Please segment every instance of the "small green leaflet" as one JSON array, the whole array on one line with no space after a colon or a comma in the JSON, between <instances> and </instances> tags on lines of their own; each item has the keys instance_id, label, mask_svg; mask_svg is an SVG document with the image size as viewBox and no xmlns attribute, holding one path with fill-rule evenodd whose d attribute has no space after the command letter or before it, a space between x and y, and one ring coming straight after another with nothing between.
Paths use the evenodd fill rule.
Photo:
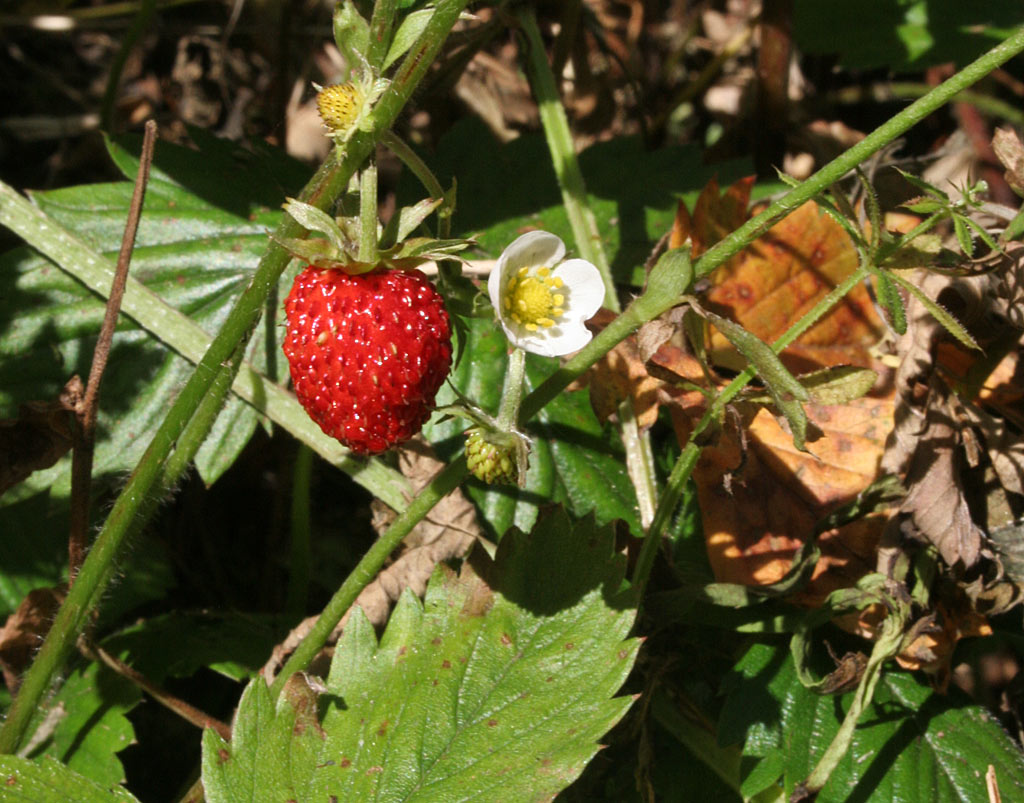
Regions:
<instances>
[{"instance_id":1,"label":"small green leaflet","mask_svg":"<svg viewBox=\"0 0 1024 803\"><path fill-rule=\"evenodd\" d=\"M276 705L262 679L253 680L242 697L230 745L208 730L203 737L203 781L209 803L239 803L286 799L363 801L548 800L574 780L597 751L599 739L624 715L632 699L613 696L631 670L640 642L626 638L636 615L632 592L623 588L624 560L615 551L611 527L598 528L590 517L573 525L565 512L556 508L542 517L529 536L515 529L502 540L494 564L484 569L488 584L466 563L460 575L440 566L434 573L422 604L408 590L398 603L379 642L361 611L354 612L339 643L323 695L303 674L291 677Z\"/></svg>"}]
</instances>

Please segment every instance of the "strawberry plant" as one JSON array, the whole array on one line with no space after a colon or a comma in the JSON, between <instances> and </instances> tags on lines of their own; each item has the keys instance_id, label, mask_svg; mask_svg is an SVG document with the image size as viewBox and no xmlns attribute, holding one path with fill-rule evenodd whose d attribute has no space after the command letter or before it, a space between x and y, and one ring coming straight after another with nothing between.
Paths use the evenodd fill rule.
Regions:
<instances>
[{"instance_id":1,"label":"strawberry plant","mask_svg":"<svg viewBox=\"0 0 1024 803\"><path fill-rule=\"evenodd\" d=\"M1024 31L1005 3L984 11L881 0L853 17L843 4L764 1L758 15L718 2L692 15L665 3L341 2L293 97L315 119L307 149L258 129L241 136L278 90L224 108L221 137L197 123L234 80L270 87L298 62L287 51L276 68L261 55L263 35L236 32L225 18L223 41L183 35L168 80L176 86L159 138L147 114L143 31L155 32L153 3L137 8L131 32L106 67L92 182L23 191L0 181L0 799L61 800L1010 800L1023 787L1022 120L1001 98L1020 93ZM885 65L908 106L807 122L848 106ZM295 27L292 8L247 9L241 29L264 32L278 13L282 41L325 22ZM69 5L73 29L123 7ZM822 28L821 15L849 21L845 40ZM231 36L250 36L251 53L229 50ZM953 169L974 148L974 172Z\"/></svg>"}]
</instances>

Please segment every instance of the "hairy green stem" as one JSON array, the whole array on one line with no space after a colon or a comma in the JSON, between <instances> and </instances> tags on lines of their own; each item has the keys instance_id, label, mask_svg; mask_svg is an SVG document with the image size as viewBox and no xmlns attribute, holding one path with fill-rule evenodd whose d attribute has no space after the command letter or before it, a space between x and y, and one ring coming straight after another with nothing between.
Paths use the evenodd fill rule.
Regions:
<instances>
[{"instance_id":1,"label":"hairy green stem","mask_svg":"<svg viewBox=\"0 0 1024 803\"><path fill-rule=\"evenodd\" d=\"M88 613L95 605L98 597L115 572L117 559L123 544L139 531L159 504L164 494L175 486L189 465L191 457L201 444L221 409L241 360L244 348L240 346L215 376L209 394L204 398L190 424L181 431L177 450L161 465L154 468L158 473L145 495L135 500L131 514L116 506L108 518L120 526L123 534L120 539L98 538L82 565L77 578L55 618L44 642L10 707L0 735L0 753L14 752L41 700L49 688L53 675L67 659L88 619Z\"/></svg>"},{"instance_id":2,"label":"hairy green stem","mask_svg":"<svg viewBox=\"0 0 1024 803\"><path fill-rule=\"evenodd\" d=\"M576 154L568 122L546 54L533 10L528 8L517 16L528 45L527 69L533 91L536 97L541 121L562 195L563 201L581 257L592 263L598 268L605 286L604 306L617 312L621 309L615 289L610 266L604 251L596 219L588 203L585 185Z\"/></svg>"},{"instance_id":3,"label":"hairy green stem","mask_svg":"<svg viewBox=\"0 0 1024 803\"><path fill-rule=\"evenodd\" d=\"M445 194L440 183L429 167L409 145L392 131L388 131L381 137L381 143L390 149L410 170L422 184L431 197L438 199L444 198ZM445 240L450 236L451 220L451 210L443 205L439 213L438 226L438 237Z\"/></svg>"},{"instance_id":4,"label":"hairy green stem","mask_svg":"<svg viewBox=\"0 0 1024 803\"><path fill-rule=\"evenodd\" d=\"M0 753L15 752L33 713L71 651L91 609L96 605L113 572L114 563L132 526L163 473L168 456L232 355L246 344L254 331L265 301L291 256L277 241L302 236L303 230L296 221L287 217L278 229L249 286L243 292L165 418L118 499L80 573L29 671L0 731ZM469 0L440 0L422 35L413 46L371 114L369 131L354 134L341 160L329 158L300 195L302 200L325 210L346 187L351 176L371 154L381 133L389 128L435 58L448 33Z\"/></svg>"},{"instance_id":5,"label":"hairy green stem","mask_svg":"<svg viewBox=\"0 0 1024 803\"><path fill-rule=\"evenodd\" d=\"M460 456L439 472L396 519L365 554L325 607L313 627L289 658L270 686L272 695L276 697L292 674L305 669L313 658L326 643L341 618L351 607L363 589L375 578L387 559L400 543L443 497L456 488L467 476L466 459Z\"/></svg>"},{"instance_id":6,"label":"hairy green stem","mask_svg":"<svg viewBox=\"0 0 1024 803\"><path fill-rule=\"evenodd\" d=\"M378 258L378 217L377 194L377 170L372 156L361 172L360 177L360 238L358 250L358 261L368 263L376 262Z\"/></svg>"},{"instance_id":7,"label":"hairy green stem","mask_svg":"<svg viewBox=\"0 0 1024 803\"><path fill-rule=\"evenodd\" d=\"M705 276L740 251L750 242L765 231L776 221L840 179L849 171L901 135L918 122L955 97L959 93L1024 49L1024 26L1011 36L883 124L862 140L815 173L806 180L706 251L694 265L697 277Z\"/></svg>"},{"instance_id":8,"label":"hairy green stem","mask_svg":"<svg viewBox=\"0 0 1024 803\"><path fill-rule=\"evenodd\" d=\"M509 355L497 422L498 429L506 432L519 426L519 415L523 394L525 370L525 352L522 348L514 347Z\"/></svg>"}]
</instances>

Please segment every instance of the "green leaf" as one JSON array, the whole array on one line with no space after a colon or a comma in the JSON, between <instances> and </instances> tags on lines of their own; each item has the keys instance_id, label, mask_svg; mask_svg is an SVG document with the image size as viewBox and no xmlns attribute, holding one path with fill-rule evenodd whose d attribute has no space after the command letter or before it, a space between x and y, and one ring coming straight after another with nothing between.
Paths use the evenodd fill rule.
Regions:
<instances>
[{"instance_id":1,"label":"green leaf","mask_svg":"<svg viewBox=\"0 0 1024 803\"><path fill-rule=\"evenodd\" d=\"M415 43L425 28L434 12L434 8L425 8L409 13L404 17L396 30L382 67L384 71L406 53Z\"/></svg>"},{"instance_id":2,"label":"green leaf","mask_svg":"<svg viewBox=\"0 0 1024 803\"><path fill-rule=\"evenodd\" d=\"M130 274L209 332L215 332L237 294L243 290L266 244L266 232L280 216L266 209L243 218L211 205L157 171L150 182ZM52 398L71 372L86 376L104 304L78 282L54 269L53 263L23 248L0 256L0 311L10 322L0 337L0 355L8 356L1 369L0 408L9 409L17 402L35 398ZM95 473L120 474L133 468L172 398L191 372L192 364L169 352L124 318L114 339L100 401ZM111 258L119 248L132 188L127 182L76 187L34 194L33 200L53 222L76 233ZM213 437L197 455L197 466L208 483L216 479L234 460L258 424L256 410L234 397L223 410ZM52 486L66 491L70 459L27 480L28 489ZM263 338L254 338L248 358L263 371L267 369ZM163 154L173 153L175 165L186 159L171 146L163 146L157 164L162 164ZM127 167L132 159L115 145L110 148ZM216 173L220 168L212 159L205 169Z\"/></svg>"},{"instance_id":3,"label":"green leaf","mask_svg":"<svg viewBox=\"0 0 1024 803\"><path fill-rule=\"evenodd\" d=\"M632 668L639 642L626 639L635 615L631 593L622 589L625 560L615 553L612 531L586 520L573 524L565 513L555 509L540 521L529 536L515 530L502 540L487 584L465 564L459 576L442 567L435 570L422 605L408 590L397 604L380 642L360 610L353 613L337 646L317 723L315 691L302 676L293 676L275 706L262 679L251 682L239 707L231 745L207 730L203 738L203 781L209 803L275 800L419 800L548 800L575 778L598 749L597 742L628 709L631 699L613 696Z\"/></svg>"},{"instance_id":4,"label":"green leaf","mask_svg":"<svg viewBox=\"0 0 1024 803\"><path fill-rule=\"evenodd\" d=\"M1024 756L991 715L956 691L942 696L907 672L887 672L881 677L875 696L855 732L851 748L817 798L819 803L846 803L871 800L928 801L985 801L985 768L993 764L1002 791L1024 788ZM745 780L758 772L752 787L771 782L769 769L777 769L783 776L787 796L807 776L836 733L852 695L839 697L816 694L802 687L785 645L756 644L748 650L725 682L728 695L719 723L720 744L743 743L745 760L741 768Z\"/></svg>"},{"instance_id":5,"label":"green leaf","mask_svg":"<svg viewBox=\"0 0 1024 803\"><path fill-rule=\"evenodd\" d=\"M23 801L27 803L52 803L56 801L73 801L77 803L138 803L137 799L123 787L99 784L75 772L54 759L47 757L40 762L9 755L0 755L0 774L4 779L3 800L8 801Z\"/></svg>"},{"instance_id":6,"label":"green leaf","mask_svg":"<svg viewBox=\"0 0 1024 803\"><path fill-rule=\"evenodd\" d=\"M355 69L365 58L364 54L368 51L370 34L368 22L360 14L352 0L344 0L336 5L333 17L333 29L335 41L345 60L346 65L351 69Z\"/></svg>"},{"instance_id":7,"label":"green leaf","mask_svg":"<svg viewBox=\"0 0 1024 803\"><path fill-rule=\"evenodd\" d=\"M59 708L61 718L42 752L60 761L76 772L106 786L114 786L125 781L125 772L116 754L134 742L134 730L126 715L141 700L141 691L130 682L99 663L91 663L84 668L73 671L45 710L47 714ZM35 724L41 723L45 715L40 711Z\"/></svg>"},{"instance_id":8,"label":"green leaf","mask_svg":"<svg viewBox=\"0 0 1024 803\"><path fill-rule=\"evenodd\" d=\"M970 230L964 218L960 215L953 215L952 220L954 227L955 234L963 254L969 259L973 257L974 253L974 245Z\"/></svg>"},{"instance_id":9,"label":"green leaf","mask_svg":"<svg viewBox=\"0 0 1024 803\"><path fill-rule=\"evenodd\" d=\"M246 284L266 244L266 232L281 214L242 196L225 199L225 186L241 191L251 184L255 199L283 191L272 188L287 169L275 165L261 171L248 154L226 165L205 154L164 144L159 148L123 306L123 314L101 395L95 468L98 476L123 474L135 465L166 409L210 343L210 338ZM86 375L103 308L93 293L106 294L113 272L111 258L118 248L132 186L126 183L75 187L34 196L45 216L0 182L0 221L55 261L46 260L23 247L0 257L0 314L10 322L0 335L0 415L9 413L15 402L54 397L72 372ZM285 366L277 347L277 318L267 315L249 350L249 363L244 364L234 384L235 396L225 405L195 460L206 481L212 481L231 464L256 428L258 408L396 509L404 506L405 479L378 461L353 460L336 441L325 436L286 390L267 379L284 375ZM6 493L0 504L8 504L49 486L57 498L68 494L69 458ZM127 171L135 158L113 143L110 155ZM154 335L189 360L181 359L152 339ZM290 276L284 275L276 296L283 299ZM238 215L207 201L233 204ZM54 262L83 283L54 270ZM134 328L130 318L139 321L150 333ZM236 183L228 180L232 170L239 175ZM164 167L176 177L164 179Z\"/></svg>"},{"instance_id":10,"label":"green leaf","mask_svg":"<svg viewBox=\"0 0 1024 803\"><path fill-rule=\"evenodd\" d=\"M865 395L871 390L878 378L878 374L874 370L853 366L836 366L800 375L798 379L807 390L812 402L821 405L839 405L848 403Z\"/></svg>"},{"instance_id":11,"label":"green leaf","mask_svg":"<svg viewBox=\"0 0 1024 803\"><path fill-rule=\"evenodd\" d=\"M980 351L981 349L969 332L953 317L951 313L927 296L919 287L896 272L891 271L887 274L919 300L927 310L947 331L964 345Z\"/></svg>"}]
</instances>

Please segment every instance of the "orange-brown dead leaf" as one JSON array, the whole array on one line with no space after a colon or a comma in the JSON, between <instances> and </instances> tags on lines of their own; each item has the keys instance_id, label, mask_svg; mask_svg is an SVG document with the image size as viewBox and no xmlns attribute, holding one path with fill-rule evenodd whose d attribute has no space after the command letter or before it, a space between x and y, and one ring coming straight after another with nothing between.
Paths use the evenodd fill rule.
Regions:
<instances>
[{"instance_id":1,"label":"orange-brown dead leaf","mask_svg":"<svg viewBox=\"0 0 1024 803\"><path fill-rule=\"evenodd\" d=\"M748 428L745 455L734 433L725 433L718 443L705 448L694 474L709 558L717 580L752 585L766 585L780 580L789 569L795 551L812 536L818 521L865 489L876 478L886 436L892 428L893 400L867 397L843 406L807 406L809 420L823 431L823 437L808 446L810 454L794 450L791 437L768 411L760 409ZM832 590L854 584L863 574L874 569L875 548L888 515L874 514L820 534L818 543L823 553L810 583L798 599L806 604L819 604Z\"/></svg>"},{"instance_id":2,"label":"orange-brown dead leaf","mask_svg":"<svg viewBox=\"0 0 1024 803\"><path fill-rule=\"evenodd\" d=\"M711 288L706 294L707 305L717 313L732 319L770 344L857 267L856 249L843 228L810 201L783 219L743 251L710 275ZM878 340L884 329L865 286L857 286L836 307L782 354L791 369L801 371L843 364L869 366L867 348ZM700 194L692 214L680 203L669 241L673 248L690 241L695 257L747 220L753 178L741 179L720 195L717 182L712 179ZM709 343L711 356L716 363L738 370L745 365L726 338L712 328Z\"/></svg>"},{"instance_id":3,"label":"orange-brown dead leaf","mask_svg":"<svg viewBox=\"0 0 1024 803\"><path fill-rule=\"evenodd\" d=\"M766 342L773 342L838 284L848 277L857 267L857 254L846 232L812 202L807 202L774 226L746 249L711 275L712 288L706 294L708 305L720 314L727 315ZM843 364L870 366L867 348L880 338L883 327L866 288L860 284L783 354L783 358L794 371ZM713 331L709 343L711 354L716 361L734 368L744 367L729 343L719 332Z\"/></svg>"}]
</instances>

